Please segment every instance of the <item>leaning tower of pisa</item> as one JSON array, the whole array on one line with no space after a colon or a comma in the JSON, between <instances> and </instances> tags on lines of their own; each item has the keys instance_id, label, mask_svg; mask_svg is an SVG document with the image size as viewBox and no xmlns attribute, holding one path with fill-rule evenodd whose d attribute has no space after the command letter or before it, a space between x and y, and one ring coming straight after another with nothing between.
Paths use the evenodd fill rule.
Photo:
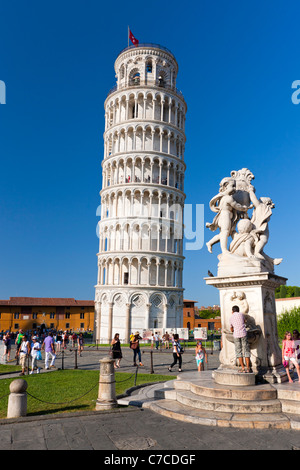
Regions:
<instances>
[{"instance_id":1,"label":"leaning tower of pisa","mask_svg":"<svg viewBox=\"0 0 300 470\"><path fill-rule=\"evenodd\" d=\"M131 332L157 329L182 327L183 291L182 284L183 258L183 232L184 178L185 116L187 108L182 94L176 87L178 65L173 54L164 47L153 44L126 47L115 60L116 85L110 91L105 101L104 157L102 164L101 217L98 226L99 239L98 268L95 303L95 329L97 342L107 342L118 332L122 341L128 341Z\"/></svg>"}]
</instances>

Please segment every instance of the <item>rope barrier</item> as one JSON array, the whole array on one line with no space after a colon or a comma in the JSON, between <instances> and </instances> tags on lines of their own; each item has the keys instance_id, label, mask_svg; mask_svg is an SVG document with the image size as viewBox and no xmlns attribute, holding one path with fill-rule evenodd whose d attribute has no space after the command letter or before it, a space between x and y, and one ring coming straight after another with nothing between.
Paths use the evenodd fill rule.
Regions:
<instances>
[{"instance_id":1,"label":"rope barrier","mask_svg":"<svg viewBox=\"0 0 300 470\"><path fill-rule=\"evenodd\" d=\"M71 403L80 399L81 398L82 398L89 393L97 386L99 385L99 382L97 382L90 390L82 395L67 402L55 402L57 403L49 402L45 401L36 397L32 395L27 391L26 393L33 398L43 403L54 405L63 405Z\"/></svg>"},{"instance_id":2,"label":"rope barrier","mask_svg":"<svg viewBox=\"0 0 300 470\"><path fill-rule=\"evenodd\" d=\"M0 400L4 398L5 398L11 394L9 393L5 395L4 394L1 398L0 396Z\"/></svg>"},{"instance_id":3,"label":"rope barrier","mask_svg":"<svg viewBox=\"0 0 300 470\"><path fill-rule=\"evenodd\" d=\"M81 398L82 398L92 391L93 389L101 383L105 384L105 382L101 382L101 378L100 376L100 381L95 384L90 390L86 392L82 395L69 401L65 402L50 402L46 401L34 396L27 391L27 395L34 399L35 399L43 403L54 405L65 405L71 403L80 399ZM110 384L111 383L123 383L130 380L131 379L136 375L137 375L137 371L128 378L124 380L118 381L115 380L111 382L107 382ZM10 394L8 394L4 396L8 396ZM2 398L4 397L0 397L0 399Z\"/></svg>"}]
</instances>

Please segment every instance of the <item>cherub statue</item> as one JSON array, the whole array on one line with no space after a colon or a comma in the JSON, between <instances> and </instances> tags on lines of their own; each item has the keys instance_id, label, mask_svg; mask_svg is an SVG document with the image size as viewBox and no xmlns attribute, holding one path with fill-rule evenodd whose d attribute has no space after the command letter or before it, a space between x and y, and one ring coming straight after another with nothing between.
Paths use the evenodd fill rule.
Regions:
<instances>
[{"instance_id":1,"label":"cherub statue","mask_svg":"<svg viewBox=\"0 0 300 470\"><path fill-rule=\"evenodd\" d=\"M222 253L228 252L228 238L234 233L236 224L240 217L239 211L247 214L248 206L240 204L234 199L233 195L236 191L236 182L232 177L228 177L221 180L219 194L214 197L210 202L210 206L211 210L217 213L212 223L207 223L206 225L211 231L215 231L218 227L220 229L220 233L214 237L206 244L209 252L212 253L212 246L220 241L220 244Z\"/></svg>"},{"instance_id":2,"label":"cherub statue","mask_svg":"<svg viewBox=\"0 0 300 470\"><path fill-rule=\"evenodd\" d=\"M253 214L251 220L254 227L254 232L257 237L257 242L255 243L254 256L260 259L264 259L263 251L264 247L267 243L269 238L269 230L268 223L272 214L272 210L275 206L271 198L267 197L262 197L258 199L254 192L254 188L250 185L249 191L250 199L254 206Z\"/></svg>"},{"instance_id":3,"label":"cherub statue","mask_svg":"<svg viewBox=\"0 0 300 470\"><path fill-rule=\"evenodd\" d=\"M237 231L234 235L231 243L229 249L232 254L251 259L256 259L263 260L266 268L273 272L274 266L280 264L283 258L277 258L273 259L264 253L263 249L268 240L269 230L268 232L267 221L270 217L270 204L274 205L270 198L260 198L260 202L255 202L258 212L253 212L252 220L244 219L240 220L237 225ZM254 200L253 194L249 196ZM267 204L266 208L261 206Z\"/></svg>"},{"instance_id":4,"label":"cherub statue","mask_svg":"<svg viewBox=\"0 0 300 470\"><path fill-rule=\"evenodd\" d=\"M238 222L237 227L238 231L234 233L232 241L230 244L229 251L234 254L244 257L250 258L254 258L254 250L255 240L257 240L257 236L254 232L254 227L252 223L249 219L243 219Z\"/></svg>"}]
</instances>

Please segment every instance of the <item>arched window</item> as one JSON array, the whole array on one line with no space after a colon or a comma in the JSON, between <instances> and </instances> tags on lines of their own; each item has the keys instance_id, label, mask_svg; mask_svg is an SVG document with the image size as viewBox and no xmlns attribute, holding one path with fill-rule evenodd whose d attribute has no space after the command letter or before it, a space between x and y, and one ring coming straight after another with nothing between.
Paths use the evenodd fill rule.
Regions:
<instances>
[{"instance_id":1,"label":"arched window","mask_svg":"<svg viewBox=\"0 0 300 470\"><path fill-rule=\"evenodd\" d=\"M148 62L147 60L146 67L146 72L148 73L152 73L152 62L150 59Z\"/></svg>"},{"instance_id":2,"label":"arched window","mask_svg":"<svg viewBox=\"0 0 300 470\"><path fill-rule=\"evenodd\" d=\"M130 74L130 85L135 85L133 86L140 85L140 72L136 69L134 69Z\"/></svg>"}]
</instances>

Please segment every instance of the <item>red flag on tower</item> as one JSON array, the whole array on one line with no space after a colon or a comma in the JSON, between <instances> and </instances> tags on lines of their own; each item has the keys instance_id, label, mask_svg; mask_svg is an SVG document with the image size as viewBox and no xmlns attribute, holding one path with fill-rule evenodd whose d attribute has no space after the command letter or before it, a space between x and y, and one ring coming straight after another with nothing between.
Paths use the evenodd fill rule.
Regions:
<instances>
[{"instance_id":1,"label":"red flag on tower","mask_svg":"<svg viewBox=\"0 0 300 470\"><path fill-rule=\"evenodd\" d=\"M136 38L135 37L132 33L130 29L128 29L129 33L129 38L133 44L134 45L137 47L139 43L139 40Z\"/></svg>"}]
</instances>

